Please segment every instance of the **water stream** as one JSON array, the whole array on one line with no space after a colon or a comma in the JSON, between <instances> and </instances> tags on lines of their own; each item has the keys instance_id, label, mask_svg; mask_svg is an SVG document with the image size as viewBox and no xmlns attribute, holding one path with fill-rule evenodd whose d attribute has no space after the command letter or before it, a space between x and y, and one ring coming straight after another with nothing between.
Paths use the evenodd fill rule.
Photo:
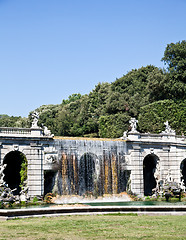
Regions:
<instances>
[{"instance_id":1,"label":"water stream","mask_svg":"<svg viewBox=\"0 0 186 240\"><path fill-rule=\"evenodd\" d=\"M106 194L118 194L124 192L129 188L130 172L127 168L126 159L126 143L123 141L105 141L83 140L73 140L65 139L61 141L56 140L56 144L58 149L58 153L59 157L58 162L58 170L54 172L45 173L45 182L47 182L47 178L50 178L50 187L48 186L47 192L54 192L63 196L82 196L87 197L92 196L96 197L105 195Z\"/></svg>"}]
</instances>

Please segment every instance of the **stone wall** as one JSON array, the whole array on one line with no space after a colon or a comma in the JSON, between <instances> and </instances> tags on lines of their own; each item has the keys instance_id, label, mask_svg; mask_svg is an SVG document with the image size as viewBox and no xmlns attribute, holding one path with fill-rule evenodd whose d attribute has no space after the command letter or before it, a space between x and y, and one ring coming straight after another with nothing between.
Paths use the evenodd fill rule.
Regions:
<instances>
[{"instance_id":1,"label":"stone wall","mask_svg":"<svg viewBox=\"0 0 186 240\"><path fill-rule=\"evenodd\" d=\"M168 173L171 173L171 177L178 183L181 177L180 170L180 164L186 157L186 139L182 136L176 136L174 132L164 132L160 134L143 134L139 133L135 130L124 134L123 139L90 139L68 138L54 138L50 135L45 135L40 128L34 128L30 130L23 129L21 130L3 129L0 133L0 162L2 165L4 159L7 154L13 151L19 151L26 156L28 163L28 184L30 196L43 195L45 191L44 186L44 181L45 173L51 172L55 178L53 186L60 194L85 194L84 188L89 192L93 192L100 195L105 194L115 194L126 190L126 188L130 188L132 192L140 196L144 196L144 160L148 155L154 159L158 159L159 173L162 179L166 179Z\"/></svg>"}]
</instances>

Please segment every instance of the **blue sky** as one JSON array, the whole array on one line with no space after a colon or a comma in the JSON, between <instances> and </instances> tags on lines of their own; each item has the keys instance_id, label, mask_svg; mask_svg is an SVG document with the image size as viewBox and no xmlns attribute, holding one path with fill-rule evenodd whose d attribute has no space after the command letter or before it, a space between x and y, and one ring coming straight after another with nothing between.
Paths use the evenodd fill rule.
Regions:
<instances>
[{"instance_id":1,"label":"blue sky","mask_svg":"<svg viewBox=\"0 0 186 240\"><path fill-rule=\"evenodd\" d=\"M186 39L186 0L158 0L154 1L144 0L91 0L33 0L29 1L21 0L0 0L0 79L1 83L0 92L0 114L7 114L11 116L22 116L27 117L29 112L44 104L59 104L70 95L74 93L88 94L99 82L111 82L133 69L150 64L154 65L158 67L163 67L162 58L167 44L173 42L175 43Z\"/></svg>"}]
</instances>

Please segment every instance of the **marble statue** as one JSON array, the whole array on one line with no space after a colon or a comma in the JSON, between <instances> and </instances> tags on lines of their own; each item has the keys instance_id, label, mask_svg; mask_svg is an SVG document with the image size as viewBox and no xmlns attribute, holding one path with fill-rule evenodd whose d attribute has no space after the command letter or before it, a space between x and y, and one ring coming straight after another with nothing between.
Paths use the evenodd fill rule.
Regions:
<instances>
[{"instance_id":1,"label":"marble statue","mask_svg":"<svg viewBox=\"0 0 186 240\"><path fill-rule=\"evenodd\" d=\"M46 136L50 136L53 137L55 135L50 133L52 132L45 126L43 127L44 131L44 135Z\"/></svg>"},{"instance_id":2,"label":"marble statue","mask_svg":"<svg viewBox=\"0 0 186 240\"><path fill-rule=\"evenodd\" d=\"M35 111L32 113L33 122L32 120L32 128L38 128L38 124L37 126L39 118L39 113Z\"/></svg>"},{"instance_id":3,"label":"marble statue","mask_svg":"<svg viewBox=\"0 0 186 240\"><path fill-rule=\"evenodd\" d=\"M0 164L0 185L4 185L5 183L3 179L4 179L4 171L7 165L8 164Z\"/></svg>"},{"instance_id":4,"label":"marble statue","mask_svg":"<svg viewBox=\"0 0 186 240\"><path fill-rule=\"evenodd\" d=\"M131 132L137 132L137 126L138 120L134 119L136 118L131 118L131 120L129 121L131 129Z\"/></svg>"},{"instance_id":5,"label":"marble statue","mask_svg":"<svg viewBox=\"0 0 186 240\"><path fill-rule=\"evenodd\" d=\"M165 131L161 132L164 133L175 133L175 130L171 129L171 128L168 121L167 121L165 122L164 123L165 127Z\"/></svg>"}]
</instances>

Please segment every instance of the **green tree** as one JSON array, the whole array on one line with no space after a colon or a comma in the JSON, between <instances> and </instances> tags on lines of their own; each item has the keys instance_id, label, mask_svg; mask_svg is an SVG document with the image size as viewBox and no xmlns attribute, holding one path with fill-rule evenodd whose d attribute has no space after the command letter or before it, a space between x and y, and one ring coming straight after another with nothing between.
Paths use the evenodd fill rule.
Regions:
<instances>
[{"instance_id":1,"label":"green tree","mask_svg":"<svg viewBox=\"0 0 186 240\"><path fill-rule=\"evenodd\" d=\"M69 98L65 100L65 99L62 100L62 104L64 105L68 104L72 102L74 102L79 99L81 98L81 94L79 93L77 94L73 94L68 97Z\"/></svg>"},{"instance_id":2,"label":"green tree","mask_svg":"<svg viewBox=\"0 0 186 240\"><path fill-rule=\"evenodd\" d=\"M129 123L130 117L128 114L124 113L116 113L118 114L102 116L99 119L99 137L106 138L115 138L122 137L123 135L124 130L128 130Z\"/></svg>"},{"instance_id":3,"label":"green tree","mask_svg":"<svg viewBox=\"0 0 186 240\"><path fill-rule=\"evenodd\" d=\"M139 122L138 121L139 131L144 132L159 133L165 129L164 122L168 120L172 129L176 130L176 133L180 135L185 134L186 134L186 121L185 123L186 115L186 100L182 101L178 101L176 102L172 100L165 100L157 101L155 102L145 106L140 109L140 113L138 118Z\"/></svg>"},{"instance_id":4,"label":"green tree","mask_svg":"<svg viewBox=\"0 0 186 240\"><path fill-rule=\"evenodd\" d=\"M172 43L168 44L166 48L164 53L164 57L162 59L167 66L168 71L175 80L178 80L183 82L186 83L186 42L184 39L182 42Z\"/></svg>"}]
</instances>

